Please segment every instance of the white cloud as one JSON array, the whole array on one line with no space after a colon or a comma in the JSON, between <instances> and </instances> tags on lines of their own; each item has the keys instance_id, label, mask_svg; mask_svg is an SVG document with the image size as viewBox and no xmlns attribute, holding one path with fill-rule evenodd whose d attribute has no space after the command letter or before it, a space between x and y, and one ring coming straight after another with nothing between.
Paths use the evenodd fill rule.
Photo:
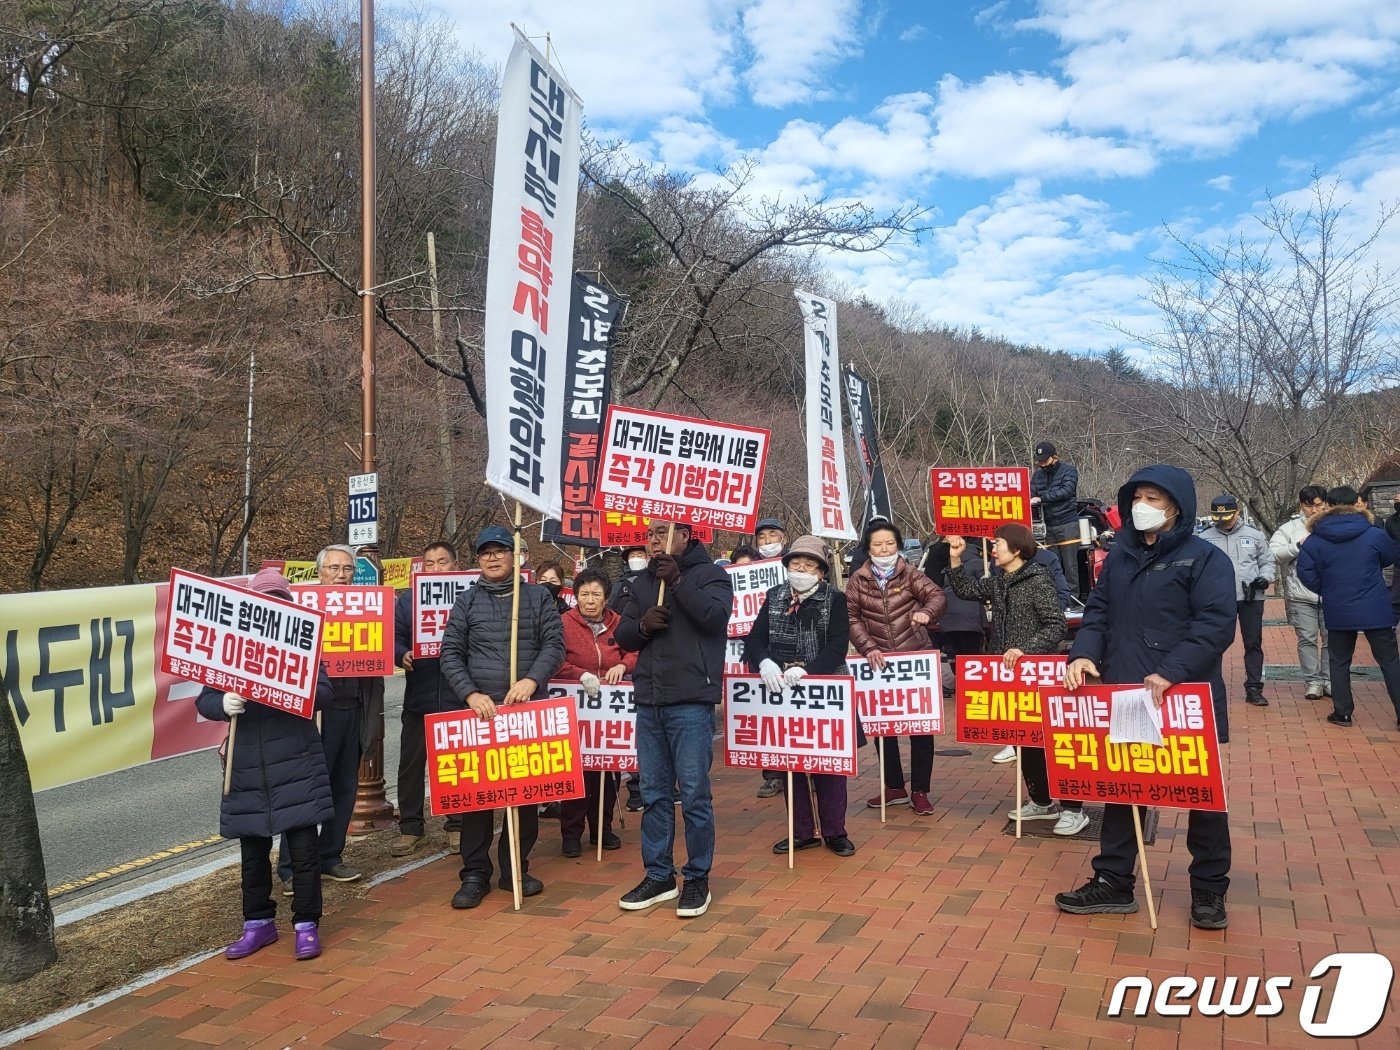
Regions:
<instances>
[{"instance_id":1,"label":"white cloud","mask_svg":"<svg viewBox=\"0 0 1400 1050\"><path fill-rule=\"evenodd\" d=\"M915 24L908 27L899 33L898 38L900 42L914 42L924 38L928 35L928 31L927 27L921 24Z\"/></svg>"},{"instance_id":2,"label":"white cloud","mask_svg":"<svg viewBox=\"0 0 1400 1050\"><path fill-rule=\"evenodd\" d=\"M827 72L841 61L861 52L857 24L859 0L805 0L801 4L786 0L759 0L742 13L743 33L754 54L753 63L743 76L757 105L779 107L829 97L831 91L825 80Z\"/></svg>"},{"instance_id":3,"label":"white cloud","mask_svg":"<svg viewBox=\"0 0 1400 1050\"><path fill-rule=\"evenodd\" d=\"M1227 192L1231 190L1233 185L1233 176L1229 175L1221 175L1212 178L1206 181L1206 185L1212 188L1223 192Z\"/></svg>"}]
</instances>

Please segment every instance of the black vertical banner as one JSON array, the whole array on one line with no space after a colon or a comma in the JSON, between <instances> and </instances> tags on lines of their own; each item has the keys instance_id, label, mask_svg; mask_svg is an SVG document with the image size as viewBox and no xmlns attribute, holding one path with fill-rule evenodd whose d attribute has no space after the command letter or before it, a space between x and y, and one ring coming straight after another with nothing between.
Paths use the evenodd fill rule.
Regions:
<instances>
[{"instance_id":1,"label":"black vertical banner","mask_svg":"<svg viewBox=\"0 0 1400 1050\"><path fill-rule=\"evenodd\" d=\"M576 273L573 280L564 386L564 439L561 456L562 518L545 520L542 537L547 541L598 547L597 512L591 505L597 469L600 433L610 400L610 349L614 330L626 306L626 300L610 292L584 274Z\"/></svg>"},{"instance_id":2,"label":"black vertical banner","mask_svg":"<svg viewBox=\"0 0 1400 1050\"><path fill-rule=\"evenodd\" d=\"M872 402L868 383L851 367L844 366L842 372L851 422L852 435L858 452L858 461L866 491L865 511L862 526L877 518L894 521L886 479L880 460Z\"/></svg>"}]
</instances>

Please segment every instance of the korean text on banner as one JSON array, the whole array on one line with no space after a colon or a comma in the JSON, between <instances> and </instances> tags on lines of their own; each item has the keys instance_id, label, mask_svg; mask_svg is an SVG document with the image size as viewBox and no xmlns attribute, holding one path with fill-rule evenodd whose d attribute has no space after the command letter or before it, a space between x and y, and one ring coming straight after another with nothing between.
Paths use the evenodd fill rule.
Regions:
<instances>
[{"instance_id":1,"label":"korean text on banner","mask_svg":"<svg viewBox=\"0 0 1400 1050\"><path fill-rule=\"evenodd\" d=\"M847 663L855 682L858 717L866 736L934 735L943 733L941 653L937 650L888 653L884 670L877 671L867 658L849 657Z\"/></svg>"},{"instance_id":2,"label":"korean text on banner","mask_svg":"<svg viewBox=\"0 0 1400 1050\"><path fill-rule=\"evenodd\" d=\"M947 536L992 537L999 526L1011 523L1031 526L1029 472L1027 468L934 468L930 470L931 497L936 533Z\"/></svg>"},{"instance_id":3,"label":"korean text on banner","mask_svg":"<svg viewBox=\"0 0 1400 1050\"><path fill-rule=\"evenodd\" d=\"M437 658L440 654L442 640L449 615L459 595L473 586L481 575L479 569L448 572L415 573L412 578L412 659Z\"/></svg>"},{"instance_id":4,"label":"korean text on banner","mask_svg":"<svg viewBox=\"0 0 1400 1050\"><path fill-rule=\"evenodd\" d=\"M561 456L561 484L562 516L544 520L542 539L558 544L569 543L595 548L599 543L598 515L592 506L603 417L610 400L610 377L609 358L612 333L626 307L626 300L609 292L584 274L576 273L573 278L564 384L564 438Z\"/></svg>"},{"instance_id":5,"label":"korean text on banner","mask_svg":"<svg viewBox=\"0 0 1400 1050\"><path fill-rule=\"evenodd\" d=\"M852 525L846 473L839 382L840 369L837 330L837 303L803 290L794 290L804 319L806 379L805 393L806 433L808 456L809 513L814 535L839 539L855 539L859 536Z\"/></svg>"},{"instance_id":6,"label":"korean text on banner","mask_svg":"<svg viewBox=\"0 0 1400 1050\"><path fill-rule=\"evenodd\" d=\"M435 816L578 798L585 794L579 755L579 728L573 699L550 699L501 707L494 718L482 722L471 710L430 714L424 718L431 811Z\"/></svg>"},{"instance_id":7,"label":"korean text on banner","mask_svg":"<svg viewBox=\"0 0 1400 1050\"><path fill-rule=\"evenodd\" d=\"M650 518L610 511L597 514L600 545L604 547L647 547ZM692 537L705 545L714 541L714 531L710 526L692 526Z\"/></svg>"},{"instance_id":8,"label":"korean text on banner","mask_svg":"<svg viewBox=\"0 0 1400 1050\"><path fill-rule=\"evenodd\" d=\"M516 28L516 39L504 71L497 133L484 320L488 446L486 481L501 493L554 518L561 514L560 465L564 436L562 424L570 281L555 278L572 273L582 103L563 78Z\"/></svg>"},{"instance_id":9,"label":"korean text on banner","mask_svg":"<svg viewBox=\"0 0 1400 1050\"><path fill-rule=\"evenodd\" d=\"M880 458L873 406L869 385L852 367L846 366L842 371L851 421L852 437L858 453L858 462L866 489L866 500L863 525L874 519L894 520L887 482Z\"/></svg>"},{"instance_id":10,"label":"korean text on banner","mask_svg":"<svg viewBox=\"0 0 1400 1050\"><path fill-rule=\"evenodd\" d=\"M176 677L236 693L250 700L307 718L313 715L321 648L322 614L295 604L178 569L172 569L166 627L161 657L162 670Z\"/></svg>"},{"instance_id":11,"label":"korean text on banner","mask_svg":"<svg viewBox=\"0 0 1400 1050\"><path fill-rule=\"evenodd\" d=\"M955 700L957 716L956 740L960 742L1006 746L1044 746L1044 734L1041 697L1043 690L1060 688L1063 682L1066 659L1063 655L1024 656L1009 670L1000 655L960 656L956 658L956 685Z\"/></svg>"},{"instance_id":12,"label":"korean text on banner","mask_svg":"<svg viewBox=\"0 0 1400 1050\"><path fill-rule=\"evenodd\" d=\"M787 576L786 568L780 559L774 558L741 565L728 565L724 570L729 574L733 588L733 609L728 626L728 638L742 638L748 635L762 608L768 589L786 582Z\"/></svg>"},{"instance_id":13,"label":"korean text on banner","mask_svg":"<svg viewBox=\"0 0 1400 1050\"><path fill-rule=\"evenodd\" d=\"M575 703L578 721L581 768L585 771L634 772L638 770L636 743L636 708L632 683L602 684L598 695L589 697L580 682L570 681L551 681L548 686L549 697L566 697Z\"/></svg>"},{"instance_id":14,"label":"korean text on banner","mask_svg":"<svg viewBox=\"0 0 1400 1050\"><path fill-rule=\"evenodd\" d=\"M732 637L727 639L724 658L723 674L727 676L748 674L749 670L743 660L744 638L740 637Z\"/></svg>"},{"instance_id":15,"label":"korean text on banner","mask_svg":"<svg viewBox=\"0 0 1400 1050\"><path fill-rule=\"evenodd\" d=\"M770 692L759 675L737 675L724 677L725 715L725 764L732 767L852 776L856 775L855 686L853 678L840 676L808 676L780 693Z\"/></svg>"},{"instance_id":16,"label":"korean text on banner","mask_svg":"<svg viewBox=\"0 0 1400 1050\"><path fill-rule=\"evenodd\" d=\"M615 511L740 532L753 532L770 438L767 430L615 406L608 413L594 505L601 511Z\"/></svg>"},{"instance_id":17,"label":"korean text on banner","mask_svg":"<svg viewBox=\"0 0 1400 1050\"><path fill-rule=\"evenodd\" d=\"M1223 811L1227 810L1225 788L1209 685L1192 683L1176 685L1167 693L1161 708L1163 745L1109 743L1109 722L1114 693L1137 686L1109 685L1082 688L1074 692L1048 688L1041 691L1046 715L1046 752L1050 794L1056 799Z\"/></svg>"},{"instance_id":18,"label":"korean text on banner","mask_svg":"<svg viewBox=\"0 0 1400 1050\"><path fill-rule=\"evenodd\" d=\"M394 673L393 587L384 586L324 586L312 584L293 586L292 591L297 604L323 613L322 640L322 655L329 677L389 676Z\"/></svg>"}]
</instances>

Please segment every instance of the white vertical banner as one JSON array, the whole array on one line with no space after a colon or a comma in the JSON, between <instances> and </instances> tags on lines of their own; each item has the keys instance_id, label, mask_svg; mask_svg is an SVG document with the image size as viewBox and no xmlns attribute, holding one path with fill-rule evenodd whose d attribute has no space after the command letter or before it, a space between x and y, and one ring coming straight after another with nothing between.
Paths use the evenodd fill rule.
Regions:
<instances>
[{"instance_id":1,"label":"white vertical banner","mask_svg":"<svg viewBox=\"0 0 1400 1050\"><path fill-rule=\"evenodd\" d=\"M581 100L540 52L513 26L517 38L504 71L497 135L484 323L485 378L489 447L485 480L503 494L556 519L561 514L560 469L563 435L563 404L580 152Z\"/></svg>"},{"instance_id":2,"label":"white vertical banner","mask_svg":"<svg viewBox=\"0 0 1400 1050\"><path fill-rule=\"evenodd\" d=\"M794 292L804 317L806 379L806 434L808 454L809 510L813 535L852 540L859 538L852 522L846 475L839 380L840 372L835 302L796 288Z\"/></svg>"}]
</instances>

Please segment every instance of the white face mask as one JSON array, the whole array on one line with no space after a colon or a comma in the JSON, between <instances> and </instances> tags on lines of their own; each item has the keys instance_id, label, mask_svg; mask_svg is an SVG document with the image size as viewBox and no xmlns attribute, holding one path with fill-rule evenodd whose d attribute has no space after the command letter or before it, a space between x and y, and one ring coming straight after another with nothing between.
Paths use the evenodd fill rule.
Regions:
<instances>
[{"instance_id":1,"label":"white face mask","mask_svg":"<svg viewBox=\"0 0 1400 1050\"><path fill-rule=\"evenodd\" d=\"M1132 510L1132 519L1135 528L1142 532L1156 532L1161 530L1167 522L1167 516L1166 512L1147 503L1134 503Z\"/></svg>"},{"instance_id":2,"label":"white face mask","mask_svg":"<svg viewBox=\"0 0 1400 1050\"><path fill-rule=\"evenodd\" d=\"M788 581L794 592L803 594L813 589L820 582L820 578L817 574L791 571L788 574Z\"/></svg>"},{"instance_id":3,"label":"white face mask","mask_svg":"<svg viewBox=\"0 0 1400 1050\"><path fill-rule=\"evenodd\" d=\"M888 571L894 567L899 557L898 553L886 556L872 556L870 559L872 563L882 571Z\"/></svg>"},{"instance_id":4,"label":"white face mask","mask_svg":"<svg viewBox=\"0 0 1400 1050\"><path fill-rule=\"evenodd\" d=\"M782 552L782 543L767 543L759 545L757 549L760 555L764 558L769 558L774 557Z\"/></svg>"},{"instance_id":5,"label":"white face mask","mask_svg":"<svg viewBox=\"0 0 1400 1050\"><path fill-rule=\"evenodd\" d=\"M631 571L639 572L645 569L647 564L647 559L644 557L633 557L628 559L628 566Z\"/></svg>"}]
</instances>

